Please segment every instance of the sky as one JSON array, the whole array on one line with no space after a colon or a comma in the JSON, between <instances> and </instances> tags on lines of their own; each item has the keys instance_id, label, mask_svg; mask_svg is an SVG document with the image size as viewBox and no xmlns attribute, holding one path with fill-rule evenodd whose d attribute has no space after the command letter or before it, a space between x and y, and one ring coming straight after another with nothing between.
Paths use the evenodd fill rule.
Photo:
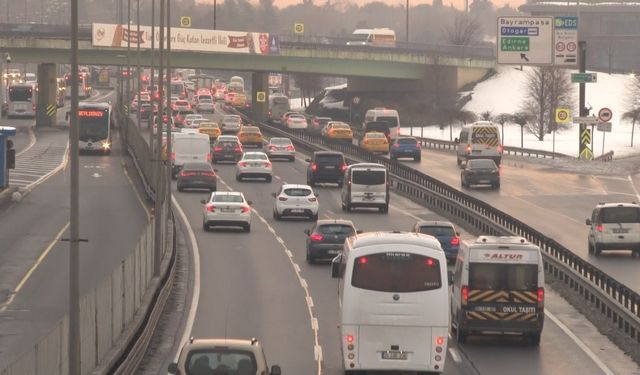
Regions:
<instances>
[{"instance_id":1,"label":"sky","mask_svg":"<svg viewBox=\"0 0 640 375\"><path fill-rule=\"evenodd\" d=\"M319 5L323 4L329 1L333 4L342 3L355 3L359 5L375 2L371 0L314 0L314 4ZM491 0L498 7L508 4L515 8L525 3L525 0ZM274 0L274 4L278 7L284 7L302 3L302 0ZM452 4L457 8L462 9L464 5L464 0L443 0L444 5L448 6ZM390 5L405 5L407 0L378 0L378 2L383 2ZM431 4L433 0L409 0L410 7L420 4ZM213 3L213 0L196 0L200 3ZM216 0L220 3L224 2L224 0ZM249 0L252 2L257 3L257 0ZM470 4L473 0L469 0Z\"/></svg>"}]
</instances>

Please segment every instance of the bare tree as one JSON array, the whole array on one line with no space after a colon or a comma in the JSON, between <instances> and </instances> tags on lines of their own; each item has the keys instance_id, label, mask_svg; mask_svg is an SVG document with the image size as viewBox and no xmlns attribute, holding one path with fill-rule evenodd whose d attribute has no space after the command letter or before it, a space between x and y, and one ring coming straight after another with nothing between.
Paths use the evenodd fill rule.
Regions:
<instances>
[{"instance_id":1,"label":"bare tree","mask_svg":"<svg viewBox=\"0 0 640 375\"><path fill-rule=\"evenodd\" d=\"M480 119L484 120L485 121L490 121L492 118L492 112L488 110L484 111L479 114Z\"/></svg>"},{"instance_id":2,"label":"bare tree","mask_svg":"<svg viewBox=\"0 0 640 375\"><path fill-rule=\"evenodd\" d=\"M622 120L627 120L632 122L632 126L631 141L630 145L633 147L633 142L636 122L640 122L640 76L636 75L629 83L626 89L627 93L626 94L625 106L626 110L622 115Z\"/></svg>"},{"instance_id":3,"label":"bare tree","mask_svg":"<svg viewBox=\"0 0 640 375\"><path fill-rule=\"evenodd\" d=\"M559 107L573 107L573 88L566 70L553 67L536 67L527 73L527 77L525 89L526 95L526 99L522 106L522 112L526 113L530 118L526 125L528 131L535 135L540 141L544 140L545 135L554 129L555 125L555 109Z\"/></svg>"},{"instance_id":4,"label":"bare tree","mask_svg":"<svg viewBox=\"0 0 640 375\"><path fill-rule=\"evenodd\" d=\"M457 13L453 22L444 28L445 40L450 44L454 45L467 46L477 44L480 40L483 34L482 26L476 18L464 13Z\"/></svg>"}]
</instances>

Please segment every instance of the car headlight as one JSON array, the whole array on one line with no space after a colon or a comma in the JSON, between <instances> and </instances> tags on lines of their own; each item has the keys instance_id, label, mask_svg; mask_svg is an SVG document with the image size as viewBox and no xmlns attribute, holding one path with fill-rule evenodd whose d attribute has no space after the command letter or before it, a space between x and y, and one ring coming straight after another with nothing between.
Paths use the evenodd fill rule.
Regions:
<instances>
[{"instance_id":1,"label":"car headlight","mask_svg":"<svg viewBox=\"0 0 640 375\"><path fill-rule=\"evenodd\" d=\"M110 149L111 147L111 146L110 142L106 141L102 143L102 148L106 150Z\"/></svg>"}]
</instances>

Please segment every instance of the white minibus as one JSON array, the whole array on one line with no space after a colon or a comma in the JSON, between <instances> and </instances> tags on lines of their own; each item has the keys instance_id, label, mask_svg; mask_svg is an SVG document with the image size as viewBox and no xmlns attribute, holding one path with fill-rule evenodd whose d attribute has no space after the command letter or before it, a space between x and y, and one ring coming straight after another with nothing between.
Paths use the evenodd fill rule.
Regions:
<instances>
[{"instance_id":1,"label":"white minibus","mask_svg":"<svg viewBox=\"0 0 640 375\"><path fill-rule=\"evenodd\" d=\"M341 202L342 210L349 212L354 208L363 207L368 207L377 208L382 213L388 213L390 196L389 189L390 186L388 173L385 165L374 163L356 163L347 167L344 173L341 195Z\"/></svg>"},{"instance_id":2,"label":"white minibus","mask_svg":"<svg viewBox=\"0 0 640 375\"><path fill-rule=\"evenodd\" d=\"M389 139L394 139L398 137L399 133L400 121L398 111L393 109L379 107L377 108L367 110L362 126L362 130L366 131L368 123L375 122L384 122L388 124L389 131L387 134Z\"/></svg>"},{"instance_id":3,"label":"white minibus","mask_svg":"<svg viewBox=\"0 0 640 375\"><path fill-rule=\"evenodd\" d=\"M171 156L172 170L172 177L175 178L186 162L198 162L211 163L212 159L209 137L207 134L200 133L196 131L193 133L178 133L172 134L172 152Z\"/></svg>"},{"instance_id":4,"label":"white minibus","mask_svg":"<svg viewBox=\"0 0 640 375\"><path fill-rule=\"evenodd\" d=\"M398 232L369 232L350 237L346 240L342 253L332 260L332 278L339 278L339 324L342 359L345 373L360 371L399 371L444 372L449 327L448 306L448 287L446 259L438 241L434 237L418 233Z\"/></svg>"}]
</instances>

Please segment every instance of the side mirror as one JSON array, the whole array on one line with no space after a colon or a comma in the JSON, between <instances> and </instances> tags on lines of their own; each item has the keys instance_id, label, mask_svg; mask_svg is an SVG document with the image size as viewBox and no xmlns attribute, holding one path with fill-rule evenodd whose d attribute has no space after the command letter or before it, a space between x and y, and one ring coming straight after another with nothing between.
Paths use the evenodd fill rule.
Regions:
<instances>
[{"instance_id":1,"label":"side mirror","mask_svg":"<svg viewBox=\"0 0 640 375\"><path fill-rule=\"evenodd\" d=\"M315 193L314 191L314 195L317 197L319 197L319 193Z\"/></svg>"},{"instance_id":2,"label":"side mirror","mask_svg":"<svg viewBox=\"0 0 640 375\"><path fill-rule=\"evenodd\" d=\"M304 232L308 237L311 233L310 229L305 229Z\"/></svg>"},{"instance_id":3,"label":"side mirror","mask_svg":"<svg viewBox=\"0 0 640 375\"><path fill-rule=\"evenodd\" d=\"M277 193L273 192L275 193L270 194L272 195L272 197L276 198L277 197Z\"/></svg>"},{"instance_id":4,"label":"side mirror","mask_svg":"<svg viewBox=\"0 0 640 375\"><path fill-rule=\"evenodd\" d=\"M270 375L281 375L281 369L279 365L273 365L271 368Z\"/></svg>"},{"instance_id":5,"label":"side mirror","mask_svg":"<svg viewBox=\"0 0 640 375\"><path fill-rule=\"evenodd\" d=\"M207 200L203 199L200 201L202 204L206 204L207 202Z\"/></svg>"},{"instance_id":6,"label":"side mirror","mask_svg":"<svg viewBox=\"0 0 640 375\"><path fill-rule=\"evenodd\" d=\"M452 285L454 282L454 272L450 270L448 272L448 281L449 285Z\"/></svg>"},{"instance_id":7,"label":"side mirror","mask_svg":"<svg viewBox=\"0 0 640 375\"><path fill-rule=\"evenodd\" d=\"M341 269L342 255L339 255L334 258L333 259L331 263L331 274L332 278L341 278Z\"/></svg>"},{"instance_id":8,"label":"side mirror","mask_svg":"<svg viewBox=\"0 0 640 375\"><path fill-rule=\"evenodd\" d=\"M310 158L306 158L305 161L305 162L310 163L311 161L311 159Z\"/></svg>"},{"instance_id":9,"label":"side mirror","mask_svg":"<svg viewBox=\"0 0 640 375\"><path fill-rule=\"evenodd\" d=\"M588 224L589 226L592 225L591 219L587 218L585 222L587 226Z\"/></svg>"},{"instance_id":10,"label":"side mirror","mask_svg":"<svg viewBox=\"0 0 640 375\"><path fill-rule=\"evenodd\" d=\"M457 138L455 138L454 141L454 143L459 143L459 139Z\"/></svg>"},{"instance_id":11,"label":"side mirror","mask_svg":"<svg viewBox=\"0 0 640 375\"><path fill-rule=\"evenodd\" d=\"M247 200L247 204L250 205L254 204L253 203L252 200Z\"/></svg>"},{"instance_id":12,"label":"side mirror","mask_svg":"<svg viewBox=\"0 0 640 375\"><path fill-rule=\"evenodd\" d=\"M460 237L458 236L460 236L460 232L456 232L456 236Z\"/></svg>"},{"instance_id":13,"label":"side mirror","mask_svg":"<svg viewBox=\"0 0 640 375\"><path fill-rule=\"evenodd\" d=\"M361 234L365 232L362 230L356 230L356 234Z\"/></svg>"},{"instance_id":14,"label":"side mirror","mask_svg":"<svg viewBox=\"0 0 640 375\"><path fill-rule=\"evenodd\" d=\"M168 372L171 374L176 374L178 369L177 363L172 363L168 365Z\"/></svg>"}]
</instances>

